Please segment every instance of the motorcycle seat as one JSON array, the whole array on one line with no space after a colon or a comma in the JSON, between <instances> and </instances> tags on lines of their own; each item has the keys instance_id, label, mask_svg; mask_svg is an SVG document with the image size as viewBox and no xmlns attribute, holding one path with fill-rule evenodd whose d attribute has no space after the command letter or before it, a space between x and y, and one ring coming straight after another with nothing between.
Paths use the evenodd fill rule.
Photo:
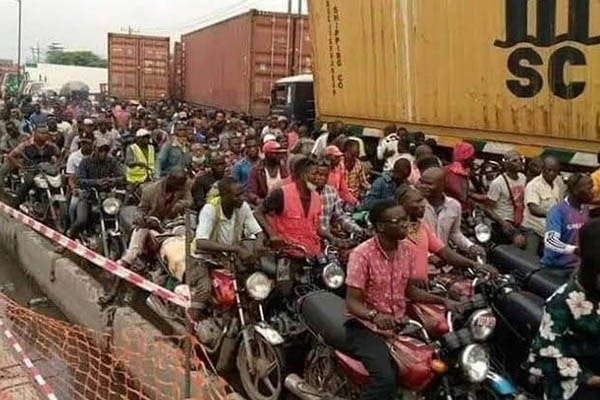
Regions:
<instances>
[{"instance_id":1,"label":"motorcycle seat","mask_svg":"<svg viewBox=\"0 0 600 400\"><path fill-rule=\"evenodd\" d=\"M516 330L528 343L537 332L543 316L544 299L530 292L522 291L514 291L507 294L500 299L496 305L497 308L510 324L510 328Z\"/></svg>"},{"instance_id":2,"label":"motorcycle seat","mask_svg":"<svg viewBox=\"0 0 600 400\"><path fill-rule=\"evenodd\" d=\"M311 331L320 336L326 343L343 352L346 350L346 331L344 325L346 321L346 308L344 299L330 292L322 291L317 291L304 296L301 300L301 313L304 320Z\"/></svg>"},{"instance_id":3,"label":"motorcycle seat","mask_svg":"<svg viewBox=\"0 0 600 400\"><path fill-rule=\"evenodd\" d=\"M542 266L538 257L527 252L513 245L501 245L494 248L490 253L489 261L503 273L513 274L520 285L524 286L535 272L541 270Z\"/></svg>"},{"instance_id":4,"label":"motorcycle seat","mask_svg":"<svg viewBox=\"0 0 600 400\"><path fill-rule=\"evenodd\" d=\"M527 283L526 288L530 291L544 298L544 299L549 297L561 286L569 280L574 270L569 268L563 269L543 268L532 275Z\"/></svg>"}]
</instances>

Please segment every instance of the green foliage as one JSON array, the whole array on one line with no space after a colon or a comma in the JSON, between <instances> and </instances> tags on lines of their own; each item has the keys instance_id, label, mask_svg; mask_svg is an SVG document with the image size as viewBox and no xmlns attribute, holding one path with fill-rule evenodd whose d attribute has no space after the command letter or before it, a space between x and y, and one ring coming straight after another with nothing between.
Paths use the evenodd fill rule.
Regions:
<instances>
[{"instance_id":1,"label":"green foliage","mask_svg":"<svg viewBox=\"0 0 600 400\"><path fill-rule=\"evenodd\" d=\"M62 48L49 48L46 54L46 62L51 64L70 65L93 67L99 67L106 68L108 64L106 59L102 58L90 51L63 51Z\"/></svg>"}]
</instances>

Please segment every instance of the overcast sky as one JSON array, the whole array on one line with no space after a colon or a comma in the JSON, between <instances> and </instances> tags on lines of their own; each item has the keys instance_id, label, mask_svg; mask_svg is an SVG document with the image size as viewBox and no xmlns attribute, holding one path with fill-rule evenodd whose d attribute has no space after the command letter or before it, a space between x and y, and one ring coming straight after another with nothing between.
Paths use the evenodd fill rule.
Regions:
<instances>
[{"instance_id":1,"label":"overcast sky","mask_svg":"<svg viewBox=\"0 0 600 400\"><path fill-rule=\"evenodd\" d=\"M117 32L130 26L142 34L178 37L181 33L185 33L227 17L242 13L252 8L270 11L287 11L288 0L23 0L23 15L22 24L23 34L22 57L24 61L32 57L31 47L39 44L40 50L44 51L49 43L58 42L68 50L77 50L88 49L105 57L107 53L106 45L108 32ZM17 0L0 0L0 58L8 58L16 61L17 56L18 8ZM293 9L297 10L297 0L293 0ZM303 6L306 11L306 0L303 0Z\"/></svg>"}]
</instances>

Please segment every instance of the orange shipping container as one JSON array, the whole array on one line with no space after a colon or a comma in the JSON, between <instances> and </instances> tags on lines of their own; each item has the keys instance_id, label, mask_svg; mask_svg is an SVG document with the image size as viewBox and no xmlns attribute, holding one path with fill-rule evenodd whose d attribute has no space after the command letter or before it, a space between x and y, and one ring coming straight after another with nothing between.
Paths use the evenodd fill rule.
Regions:
<instances>
[{"instance_id":1,"label":"orange shipping container","mask_svg":"<svg viewBox=\"0 0 600 400\"><path fill-rule=\"evenodd\" d=\"M287 14L252 11L201 29L182 36L184 96L185 100L192 103L233 111L250 113L256 116L264 116L269 113L271 85L280 78L290 75L312 72L312 48L309 33L307 17L291 17Z\"/></svg>"},{"instance_id":2,"label":"orange shipping container","mask_svg":"<svg viewBox=\"0 0 600 400\"><path fill-rule=\"evenodd\" d=\"M109 81L108 85L109 95L115 97L123 99L152 100L168 97L169 81L169 61L170 39L166 37L159 37L108 33L108 45Z\"/></svg>"},{"instance_id":3,"label":"orange shipping container","mask_svg":"<svg viewBox=\"0 0 600 400\"><path fill-rule=\"evenodd\" d=\"M308 0L313 41L317 106L319 117L330 120L338 118L360 126L381 127L391 122L402 123L410 128L448 137L504 142L590 152L600 150L600 11L600 1L537 0Z\"/></svg>"}]
</instances>

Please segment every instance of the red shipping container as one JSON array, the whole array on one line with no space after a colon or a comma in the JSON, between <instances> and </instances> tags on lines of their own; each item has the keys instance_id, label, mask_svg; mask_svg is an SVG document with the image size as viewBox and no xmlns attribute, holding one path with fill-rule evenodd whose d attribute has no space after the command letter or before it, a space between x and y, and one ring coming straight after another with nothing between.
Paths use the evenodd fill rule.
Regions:
<instances>
[{"instance_id":1,"label":"red shipping container","mask_svg":"<svg viewBox=\"0 0 600 400\"><path fill-rule=\"evenodd\" d=\"M123 99L152 100L168 97L169 83L169 61L170 39L166 37L159 37L110 33L108 33L108 61L109 65L108 78L108 85L109 95L115 97Z\"/></svg>"},{"instance_id":2,"label":"red shipping container","mask_svg":"<svg viewBox=\"0 0 600 400\"><path fill-rule=\"evenodd\" d=\"M244 112L257 116L267 116L269 111L271 86L279 79L291 75L310 73L312 69L312 49L307 16L299 17L281 13L274 13L252 10L248 12L182 36L184 97L187 102L231 111Z\"/></svg>"}]
</instances>

